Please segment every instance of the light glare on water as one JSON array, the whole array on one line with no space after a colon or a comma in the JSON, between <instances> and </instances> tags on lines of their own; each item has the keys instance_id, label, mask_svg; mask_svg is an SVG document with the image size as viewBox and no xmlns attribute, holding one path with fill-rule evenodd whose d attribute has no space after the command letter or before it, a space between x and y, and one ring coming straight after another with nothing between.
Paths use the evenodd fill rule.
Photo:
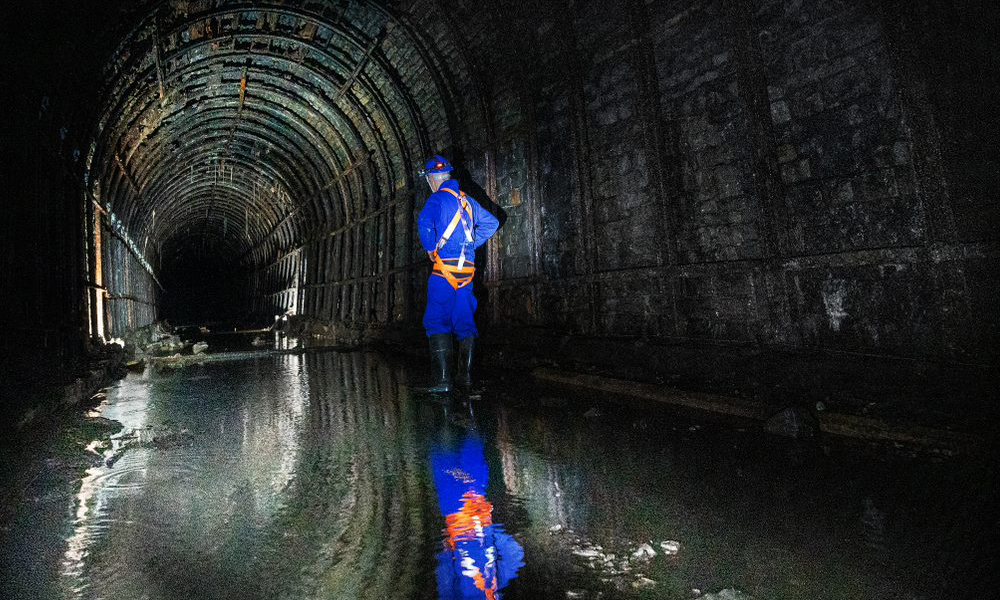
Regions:
<instances>
[{"instance_id":1,"label":"light glare on water","mask_svg":"<svg viewBox=\"0 0 1000 600\"><path fill-rule=\"evenodd\" d=\"M943 548L958 534L934 522L934 506L921 507L906 479L914 478L948 489L948 469L917 459L873 458L871 451L776 440L722 425L702 424L655 410L619 407L596 419L583 417L593 398L546 403L556 391L492 380L480 400L442 402L411 392L409 367L372 353L317 353L253 355L178 370L132 374L111 390L101 414L126 426L105 451L106 463L87 471L64 518L26 516L14 522L5 558L5 585L13 598L380 598L447 598L624 597L690 598L729 587L757 598L936 597L946 566L921 549L935 535ZM34 535L62 536L63 547L56 565L32 555Z\"/></svg>"}]
</instances>

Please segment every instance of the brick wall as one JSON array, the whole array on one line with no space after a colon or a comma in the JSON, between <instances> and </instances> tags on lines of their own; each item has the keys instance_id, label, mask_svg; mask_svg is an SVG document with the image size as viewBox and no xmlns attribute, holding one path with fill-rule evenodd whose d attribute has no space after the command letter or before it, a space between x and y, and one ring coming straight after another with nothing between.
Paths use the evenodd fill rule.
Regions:
<instances>
[{"instance_id":1,"label":"brick wall","mask_svg":"<svg viewBox=\"0 0 1000 600\"><path fill-rule=\"evenodd\" d=\"M427 191L411 173L430 149L456 157L465 187L500 216L503 226L479 258L480 317L497 345L506 339L573 338L628 340L851 353L986 365L995 359L996 233L969 215L980 211L995 223L983 182L993 158L945 142L957 132L969 135L970 114L948 117L957 99L930 93L957 82L947 67L947 48L928 42L940 14L881 3L773 0L644 2L637 0L583 1L512 7L505 3L457 3L447 9L418 0L375 49L368 73L383 106L373 109L363 85L348 88L374 115L359 139L372 158L329 195L329 222L288 234L284 249L255 258L273 282L256 306L262 313L288 311L288 251L300 252L302 312L321 318L353 337L377 337L394 328L418 328L427 267L414 232L414 219ZM969 111L987 111L981 98Z\"/></svg>"},{"instance_id":2,"label":"brick wall","mask_svg":"<svg viewBox=\"0 0 1000 600\"><path fill-rule=\"evenodd\" d=\"M954 221L970 195L954 198L951 185L984 168L982 160L934 180L921 165L941 155L940 139L950 135L939 118L933 131L916 131L913 114L947 112L951 105L933 106L913 90L943 86L890 35L903 13L867 2L573 2L565 10L515 15L517 35L486 36L480 60L490 61L489 100L498 135L483 152L496 155L496 200L508 218L495 243L499 269L486 275L488 293L497 298L487 313L496 326L542 327L558 334L670 339L821 349L987 364L995 356L996 308L984 308L978 297L995 293L996 236L966 220L949 235L937 235L940 224Z\"/></svg>"}]
</instances>

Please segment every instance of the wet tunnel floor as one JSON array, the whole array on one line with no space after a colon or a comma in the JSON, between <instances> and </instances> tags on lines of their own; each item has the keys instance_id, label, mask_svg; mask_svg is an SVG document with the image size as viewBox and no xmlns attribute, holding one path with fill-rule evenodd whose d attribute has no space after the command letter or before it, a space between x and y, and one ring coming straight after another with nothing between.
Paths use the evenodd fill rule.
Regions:
<instances>
[{"instance_id":1,"label":"wet tunnel floor","mask_svg":"<svg viewBox=\"0 0 1000 600\"><path fill-rule=\"evenodd\" d=\"M832 440L800 442L764 436L754 424L717 422L543 387L510 375L488 380L482 395L442 401L410 390L423 376L423 364L373 353L324 351L295 354L246 353L182 369L131 374L112 389L98 412L125 425L102 465L89 470L69 502L59 495L24 498L4 536L2 582L5 597L18 598L594 598L691 598L732 588L755 598L936 598L986 585L996 535L995 472L986 459L915 455Z\"/></svg>"}]
</instances>

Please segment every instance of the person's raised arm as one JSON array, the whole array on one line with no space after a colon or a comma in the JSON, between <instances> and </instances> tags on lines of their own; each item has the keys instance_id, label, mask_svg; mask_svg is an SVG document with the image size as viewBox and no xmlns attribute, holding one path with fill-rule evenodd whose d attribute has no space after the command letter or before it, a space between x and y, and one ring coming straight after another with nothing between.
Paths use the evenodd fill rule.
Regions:
<instances>
[{"instance_id":1,"label":"person's raised arm","mask_svg":"<svg viewBox=\"0 0 1000 600\"><path fill-rule=\"evenodd\" d=\"M472 199L473 214L475 226L474 227L474 247L477 248L486 242L497 230L499 226L499 222L495 216L480 205L476 200Z\"/></svg>"}]
</instances>

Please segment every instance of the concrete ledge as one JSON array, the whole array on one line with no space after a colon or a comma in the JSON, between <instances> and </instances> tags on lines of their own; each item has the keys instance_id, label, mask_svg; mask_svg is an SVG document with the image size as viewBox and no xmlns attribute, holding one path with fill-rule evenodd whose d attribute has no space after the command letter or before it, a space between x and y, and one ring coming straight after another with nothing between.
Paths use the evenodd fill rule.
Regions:
<instances>
[{"instance_id":1,"label":"concrete ledge","mask_svg":"<svg viewBox=\"0 0 1000 600\"><path fill-rule=\"evenodd\" d=\"M538 379L556 383L581 387L646 399L704 411L759 420L765 420L770 414L766 406L732 397L702 393L690 392L650 384L640 383L594 375L580 374L547 367L533 369L532 375Z\"/></svg>"},{"instance_id":2,"label":"concrete ledge","mask_svg":"<svg viewBox=\"0 0 1000 600\"><path fill-rule=\"evenodd\" d=\"M984 448L987 444L986 440L978 436L948 430L904 424L892 424L880 419L834 412L821 412L819 416L821 430L829 434L863 439L887 441L953 452L964 452Z\"/></svg>"},{"instance_id":3,"label":"concrete ledge","mask_svg":"<svg viewBox=\"0 0 1000 600\"><path fill-rule=\"evenodd\" d=\"M538 367L531 372L534 377L543 381L629 396L707 412L763 421L776 412L774 407L730 396L684 391L668 387L561 370L549 367ZM977 436L945 430L900 423L890 423L881 419L827 411L822 411L818 416L821 431L828 434L867 440L885 441L954 453L971 451L986 448L986 440Z\"/></svg>"}]
</instances>

